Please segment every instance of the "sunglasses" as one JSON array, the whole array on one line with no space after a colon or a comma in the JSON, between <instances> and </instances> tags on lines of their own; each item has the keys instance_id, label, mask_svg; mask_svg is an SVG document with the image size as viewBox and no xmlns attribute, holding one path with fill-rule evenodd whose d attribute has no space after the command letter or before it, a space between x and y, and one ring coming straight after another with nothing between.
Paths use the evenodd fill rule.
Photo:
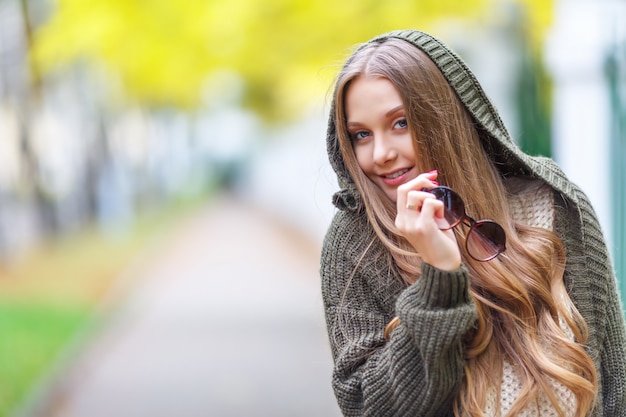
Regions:
<instances>
[{"instance_id":1,"label":"sunglasses","mask_svg":"<svg viewBox=\"0 0 626 417\"><path fill-rule=\"evenodd\" d=\"M441 230L448 230L457 226L462 223L471 228L466 236L466 241L465 246L468 254L477 261L485 262L493 259L506 250L506 236L503 228L495 222L490 220L475 220L466 214L464 202L458 194L450 188L443 186L439 186L431 189L423 189L422 191L428 192L434 195L437 200L443 202L444 206L444 216L449 225L448 227L440 227Z\"/></svg>"}]
</instances>

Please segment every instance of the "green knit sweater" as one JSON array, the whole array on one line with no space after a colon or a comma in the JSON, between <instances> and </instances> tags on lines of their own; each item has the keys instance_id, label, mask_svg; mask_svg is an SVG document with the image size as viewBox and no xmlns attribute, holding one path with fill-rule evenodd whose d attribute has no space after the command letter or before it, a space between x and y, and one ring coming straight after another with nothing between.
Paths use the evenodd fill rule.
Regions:
<instances>
[{"instance_id":1,"label":"green knit sweater","mask_svg":"<svg viewBox=\"0 0 626 417\"><path fill-rule=\"evenodd\" d=\"M476 309L469 294L469 274L465 268L452 272L443 272L424 263L420 280L409 286L403 284L393 265L389 264L383 245L376 237L367 219L361 200L340 154L336 135L333 103L327 138L329 159L337 175L341 189L333 198L338 209L324 241L320 269L327 326L334 363L332 383L339 404L345 416L452 416L452 403L463 377L462 336L476 323ZM586 348L597 367L600 384L598 402L591 416L626 417L626 337L624 320L614 274L600 227L590 202L581 190L568 180L551 159L526 155L513 142L497 113L474 76L460 58L432 36L416 31L397 31L380 36L369 42L376 42L389 37L402 38L427 53L442 72L476 121L487 150L504 176L521 176L546 182L553 190L555 202L554 225L567 250L567 263L564 278L567 291L589 326L590 334ZM396 315L402 321L387 343L383 333L386 325Z\"/></svg>"}]
</instances>

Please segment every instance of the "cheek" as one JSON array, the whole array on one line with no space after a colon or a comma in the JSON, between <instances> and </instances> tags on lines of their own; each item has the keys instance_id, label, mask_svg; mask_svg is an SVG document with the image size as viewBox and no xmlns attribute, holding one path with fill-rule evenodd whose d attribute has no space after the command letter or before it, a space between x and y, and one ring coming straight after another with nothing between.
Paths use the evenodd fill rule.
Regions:
<instances>
[{"instance_id":1,"label":"cheek","mask_svg":"<svg viewBox=\"0 0 626 417\"><path fill-rule=\"evenodd\" d=\"M416 150L416 145L413 140L411 135L407 134L403 139L402 144L402 149L401 151L404 157L412 159L417 159L418 153L417 148Z\"/></svg>"},{"instance_id":2,"label":"cheek","mask_svg":"<svg viewBox=\"0 0 626 417\"><path fill-rule=\"evenodd\" d=\"M356 160L361 170L367 174L372 168L372 162L371 158L366 146L357 146L353 148Z\"/></svg>"}]
</instances>

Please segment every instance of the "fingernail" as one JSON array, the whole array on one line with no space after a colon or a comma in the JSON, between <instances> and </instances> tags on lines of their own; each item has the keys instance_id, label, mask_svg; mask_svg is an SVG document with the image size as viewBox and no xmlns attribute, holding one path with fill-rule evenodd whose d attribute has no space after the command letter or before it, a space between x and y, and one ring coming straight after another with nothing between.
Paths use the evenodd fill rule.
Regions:
<instances>
[{"instance_id":1,"label":"fingernail","mask_svg":"<svg viewBox=\"0 0 626 417\"><path fill-rule=\"evenodd\" d=\"M431 180L431 183L437 186L440 184L436 181L432 180Z\"/></svg>"},{"instance_id":2,"label":"fingernail","mask_svg":"<svg viewBox=\"0 0 626 417\"><path fill-rule=\"evenodd\" d=\"M436 168L435 170L433 170L427 173L430 174L436 174L437 172Z\"/></svg>"}]
</instances>

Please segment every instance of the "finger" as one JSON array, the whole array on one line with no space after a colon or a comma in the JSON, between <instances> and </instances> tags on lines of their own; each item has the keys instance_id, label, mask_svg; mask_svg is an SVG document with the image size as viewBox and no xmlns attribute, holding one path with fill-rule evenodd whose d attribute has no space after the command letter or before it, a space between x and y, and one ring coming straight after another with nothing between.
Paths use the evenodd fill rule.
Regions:
<instances>
[{"instance_id":1,"label":"finger","mask_svg":"<svg viewBox=\"0 0 626 417\"><path fill-rule=\"evenodd\" d=\"M422 173L415 178L408 182L399 186L397 190L397 196L396 200L398 213L402 208L406 208L407 205L413 209L422 205L420 204L416 204L409 200L408 194L413 191L417 191L426 188L431 188L438 183L434 180L437 178L437 171L432 171L427 173Z\"/></svg>"},{"instance_id":2,"label":"finger","mask_svg":"<svg viewBox=\"0 0 626 417\"><path fill-rule=\"evenodd\" d=\"M423 200L422 206L419 219L419 222L424 231L429 231L434 233L432 236L442 233L452 240L456 242L456 237L450 228L448 223L443 215L445 208L444 204L429 193L430 197ZM438 232L434 232L436 228Z\"/></svg>"},{"instance_id":3,"label":"finger","mask_svg":"<svg viewBox=\"0 0 626 417\"><path fill-rule=\"evenodd\" d=\"M439 184L435 181L437 177L437 171L433 171L429 172L420 174L415 178L401 185L398 189L399 191L402 190L406 191L411 190L420 190L426 187L430 188L434 185L438 185Z\"/></svg>"},{"instance_id":4,"label":"finger","mask_svg":"<svg viewBox=\"0 0 626 417\"><path fill-rule=\"evenodd\" d=\"M421 212L422 206L425 199L435 198L433 195L427 192L412 190L407 193L407 196L405 208L411 211Z\"/></svg>"},{"instance_id":5,"label":"finger","mask_svg":"<svg viewBox=\"0 0 626 417\"><path fill-rule=\"evenodd\" d=\"M422 201L420 215L425 219L432 219L435 223L438 216L439 218L443 212L443 203L435 198L432 194L428 193L422 193L426 195L426 196Z\"/></svg>"},{"instance_id":6,"label":"finger","mask_svg":"<svg viewBox=\"0 0 626 417\"><path fill-rule=\"evenodd\" d=\"M422 202L423 197L420 197L419 192L414 190L410 190L406 195L406 201L405 208L410 211L413 211L418 212L421 210Z\"/></svg>"},{"instance_id":7,"label":"finger","mask_svg":"<svg viewBox=\"0 0 626 417\"><path fill-rule=\"evenodd\" d=\"M401 192L399 188L397 203L399 213L403 209L407 209L419 212L421 207L423 198L430 193L426 193L410 188L406 187Z\"/></svg>"},{"instance_id":8,"label":"finger","mask_svg":"<svg viewBox=\"0 0 626 417\"><path fill-rule=\"evenodd\" d=\"M436 201L440 204L437 204L434 209L434 219L439 229L444 230L450 229L450 225L449 221L445 218L445 206L443 202L439 200Z\"/></svg>"}]
</instances>

